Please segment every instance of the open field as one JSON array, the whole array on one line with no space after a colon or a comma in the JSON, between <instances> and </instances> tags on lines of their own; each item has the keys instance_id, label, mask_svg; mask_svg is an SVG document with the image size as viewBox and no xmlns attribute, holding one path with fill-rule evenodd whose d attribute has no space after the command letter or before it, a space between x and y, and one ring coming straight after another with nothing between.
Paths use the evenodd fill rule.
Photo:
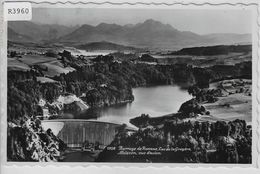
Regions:
<instances>
[{"instance_id":1,"label":"open field","mask_svg":"<svg viewBox=\"0 0 260 174\"><path fill-rule=\"evenodd\" d=\"M57 58L51 57L47 57L43 55L24 55L20 58L8 58L8 69L10 70L14 70L29 71L32 67L33 66L37 65L38 66L42 69L42 74L43 72L44 76L53 77L62 73L66 74L70 72L75 70L74 68L70 67L65 67Z\"/></svg>"},{"instance_id":2,"label":"open field","mask_svg":"<svg viewBox=\"0 0 260 174\"><path fill-rule=\"evenodd\" d=\"M19 58L19 60L28 65L38 65L46 62L57 61L57 58L51 57L47 57L43 55L25 55L23 56L21 57L23 58Z\"/></svg>"},{"instance_id":3,"label":"open field","mask_svg":"<svg viewBox=\"0 0 260 174\"><path fill-rule=\"evenodd\" d=\"M210 111L210 114L217 118L224 119L229 121L237 119L242 119L248 122L252 122L252 108L251 85L252 81L247 79L235 79L231 80L224 80L219 82L213 83L210 86L211 89L218 88L222 89L223 97L218 97L218 101L214 103L210 103L204 104L205 108Z\"/></svg>"},{"instance_id":4,"label":"open field","mask_svg":"<svg viewBox=\"0 0 260 174\"><path fill-rule=\"evenodd\" d=\"M8 58L8 70L11 71L29 71L31 68L26 64L20 61L15 58Z\"/></svg>"},{"instance_id":5,"label":"open field","mask_svg":"<svg viewBox=\"0 0 260 174\"><path fill-rule=\"evenodd\" d=\"M58 44L54 44L32 43L12 42L8 41L8 52L12 52L12 51L22 55L29 53L34 54L43 54L50 50L54 50L58 52L61 51L63 51L63 46L62 46Z\"/></svg>"},{"instance_id":6,"label":"open field","mask_svg":"<svg viewBox=\"0 0 260 174\"><path fill-rule=\"evenodd\" d=\"M39 65L41 68L46 69L48 70L43 72L45 76L52 77L56 76L63 73L66 74L70 72L75 70L74 68L70 67L65 67L58 61L51 61L53 62L48 62L40 64Z\"/></svg>"},{"instance_id":7,"label":"open field","mask_svg":"<svg viewBox=\"0 0 260 174\"><path fill-rule=\"evenodd\" d=\"M242 119L248 121L246 122L251 122L252 120L252 105L251 96L247 96L241 93L237 94L228 95L227 97L219 97L219 99L217 102L213 103L204 104L205 108L210 111L210 114L213 115L218 118L230 121L233 120L238 119Z\"/></svg>"}]
</instances>

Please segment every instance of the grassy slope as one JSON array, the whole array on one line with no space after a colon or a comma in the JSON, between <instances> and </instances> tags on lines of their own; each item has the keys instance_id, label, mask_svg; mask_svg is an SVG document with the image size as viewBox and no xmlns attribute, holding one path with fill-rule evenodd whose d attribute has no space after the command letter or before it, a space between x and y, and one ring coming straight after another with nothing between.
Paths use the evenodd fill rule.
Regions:
<instances>
[{"instance_id":1,"label":"grassy slope","mask_svg":"<svg viewBox=\"0 0 260 174\"><path fill-rule=\"evenodd\" d=\"M11 70L23 70L25 71L30 70L30 66L34 65L38 65L44 69L48 68L47 69L47 71L43 71L44 75L51 77L53 77L62 73L64 73L66 74L76 69L69 67L64 67L60 61L56 58L43 56L39 55L23 55L23 57L18 59L13 58L9 58L8 61L8 68Z\"/></svg>"},{"instance_id":2,"label":"grassy slope","mask_svg":"<svg viewBox=\"0 0 260 174\"><path fill-rule=\"evenodd\" d=\"M211 88L215 88L221 84L226 84L222 88L223 93L227 96L219 97L217 102L204 104L205 108L210 111L211 115L220 119L228 120L229 121L237 119L247 120L245 121L250 122L252 121L252 98L250 94L251 94L251 80L243 80L241 81L237 79L235 80L227 80L211 84ZM235 91L237 91L241 89L243 87L244 91L240 93L235 93ZM244 85L238 85L238 83L244 81Z\"/></svg>"}]
</instances>

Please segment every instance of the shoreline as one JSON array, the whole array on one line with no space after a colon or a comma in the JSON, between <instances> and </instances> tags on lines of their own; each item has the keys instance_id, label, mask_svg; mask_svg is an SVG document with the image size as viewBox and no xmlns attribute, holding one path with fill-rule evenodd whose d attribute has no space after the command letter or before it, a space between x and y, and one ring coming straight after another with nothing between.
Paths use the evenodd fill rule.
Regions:
<instances>
[{"instance_id":1,"label":"shoreline","mask_svg":"<svg viewBox=\"0 0 260 174\"><path fill-rule=\"evenodd\" d=\"M132 100L126 100L119 103L109 105L105 106L95 107L91 107L81 112L82 113L80 114L85 113L90 109L97 109L108 108L110 107L123 105L131 103L135 100L134 99ZM178 116L178 112L173 112L175 113L164 114L166 115L152 116L149 118L153 119L166 119L171 118L177 116ZM187 89L183 89L182 86L177 85L179 84L176 84L172 85L149 85L137 87L134 88L147 88L152 87L169 86L176 86L180 88L181 90L185 90L187 93L188 91ZM228 122L233 120L224 119L219 118L213 115L209 115L212 116L210 117L216 120L214 121L224 121ZM92 119L94 118L84 119L78 118L74 118L73 120L86 120L95 122L95 120ZM200 102L201 106L203 106L216 103L216 102L212 103L201 103ZM65 120L68 118L62 118L60 119L50 119L53 120ZM112 122L106 121L99 121L97 119L96 122L106 122L110 123ZM224 79L225 80L235 80L238 78L231 79L233 78ZM215 83L223 81L223 79L221 79L222 80L211 82L214 83ZM195 117L195 121L196 121L197 118L201 118L202 114L201 116L197 116ZM223 96L221 97L217 97L220 98L226 98L229 96ZM252 121L252 120L250 121L246 121L247 123L251 123ZM129 119L129 122L125 124L129 124L131 119ZM185 103L186 101L181 104L181 105ZM119 123L114 123L117 124L121 124ZM72 119L68 119L68 120L72 120ZM122 124L124 124L124 123L122 121ZM201 121L199 120L197 120L197 121ZM246 80L248 80L247 78ZM134 89L133 87L132 89ZM232 119L234 120L236 119Z\"/></svg>"},{"instance_id":2,"label":"shoreline","mask_svg":"<svg viewBox=\"0 0 260 174\"><path fill-rule=\"evenodd\" d=\"M152 136L157 130L161 137L157 140L162 139L168 141L163 133L163 129L167 127L168 121L176 122L177 126L186 126L185 124L177 123L176 118L183 120L187 118L191 118L198 119L197 115L210 115L203 105L204 101L215 101L218 90L209 91L204 89L209 88L209 80L220 79L230 76L250 74L251 62L243 62L235 64L231 66L221 65L212 66L204 68L200 68L183 64L156 65L140 64L131 61L119 62L113 57L109 56L99 56L90 62L84 59L78 59L74 57L69 52L65 52L57 54L57 65L52 62L42 64L41 61L34 59L29 56L22 56L22 60L29 62L31 68L35 68L34 71L19 72L15 71L8 71L8 102L12 102L8 110L8 118L18 125L25 125L18 122L25 118L25 115L33 116L39 112L43 115L47 109L50 114L59 113L65 111L77 112L83 107L78 103L73 103L60 108L50 105L60 96L70 93L76 96L82 96L82 99L89 107L106 105L110 106L132 102L134 100L133 91L133 87L142 87L147 88L160 85L178 86L181 90L190 93L189 87L197 84L199 89L190 90L196 97L180 104L179 108L179 112L154 117L144 116L144 129L150 129ZM51 78L60 83L42 83L36 80L36 77L43 77L50 74L47 67L51 67L57 76ZM39 135L39 141L42 141L40 136L45 136L46 131L40 131L36 130L31 133ZM65 73L66 67L71 67L76 70L69 73L61 74L60 70ZM152 138L146 135L143 143L147 143ZM100 133L100 129L94 128L92 132ZM40 103L39 95L45 103ZM223 103L224 108L231 105ZM9 142L12 143L20 142L17 140ZM173 122L172 129L172 133L175 128ZM186 129L181 132L186 135ZM47 59L42 55L41 60ZM53 139L58 138L50 134ZM121 136L121 132L115 136ZM10 159L16 158L10 155ZM208 120L202 122L206 124ZM86 127L91 127L91 125L86 125ZM47 148L42 145L42 149ZM41 68L44 64L45 69ZM29 155L28 159L33 158ZM72 135L73 138L78 135ZM223 68L225 71L222 75ZM117 141L116 137L113 142ZM142 133L143 129L139 129ZM37 122L37 119L32 122Z\"/></svg>"},{"instance_id":3,"label":"shoreline","mask_svg":"<svg viewBox=\"0 0 260 174\"><path fill-rule=\"evenodd\" d=\"M230 108L235 111L231 111L231 113L238 115L237 114L236 112L240 111L240 107L236 107L236 103L239 101L234 100L234 103L232 100L236 95L241 96L245 95L246 98L246 94L242 92L243 93L229 93L229 94L225 96L222 93L221 96L216 96L216 101L212 102L206 101L208 102L202 102L196 101L197 104L201 107L205 108L207 110L201 114L195 114L195 116L184 118L180 118L183 116L181 116L180 112L175 113L171 113L164 115L155 117L147 115L150 122L159 122L155 120L161 120L159 121L176 118L187 121L198 121L202 122L207 121L212 121L214 122L219 121L223 121L228 122L236 120L236 119L243 120L248 124L252 123L252 117L250 121L245 118L236 118L230 119L230 117L228 118L222 118L213 113L214 114L210 114L213 110L208 108L209 105L218 106L220 107L215 110L222 112L221 110L227 110ZM248 95L246 102L242 103L243 105L248 104L249 106L252 105L251 96L252 95ZM216 81L213 83L221 83L225 81L234 81L239 79L235 78L233 79L232 79ZM197 100L196 98L198 97L194 96L191 100L185 102L180 106L182 106L186 103L192 100ZM132 125L131 120L133 120L142 117L142 115L129 120ZM222 87L220 88L215 88L218 90L225 90L222 85ZM223 104L220 104L222 100L227 101ZM246 80L248 84L248 79L244 79L241 81ZM210 88L207 88L206 91L210 91ZM243 97L236 97L237 98L243 99ZM210 113L208 115L206 111ZM211 118L210 120L206 118ZM225 105L227 105L226 109ZM250 81L249 84L251 83ZM205 89L200 89L203 90ZM250 110L251 106L249 109Z\"/></svg>"}]
</instances>

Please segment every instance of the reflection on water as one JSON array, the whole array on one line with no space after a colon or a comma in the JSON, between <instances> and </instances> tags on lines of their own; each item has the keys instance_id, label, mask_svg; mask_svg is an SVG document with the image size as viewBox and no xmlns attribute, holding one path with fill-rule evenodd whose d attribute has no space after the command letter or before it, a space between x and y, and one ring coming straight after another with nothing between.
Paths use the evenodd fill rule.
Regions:
<instances>
[{"instance_id":1,"label":"reflection on water","mask_svg":"<svg viewBox=\"0 0 260 174\"><path fill-rule=\"evenodd\" d=\"M143 113L148 114L152 117L160 116L168 114L177 112L181 105L183 103L191 98L187 91L181 89L177 86L170 86L165 86L143 87L133 89L133 92L135 99L132 103L121 104L112 106L88 110L85 114L84 114L79 117L83 119L92 117L91 118L95 117L97 120L102 121L117 123L129 123L129 119L139 116Z\"/></svg>"}]
</instances>

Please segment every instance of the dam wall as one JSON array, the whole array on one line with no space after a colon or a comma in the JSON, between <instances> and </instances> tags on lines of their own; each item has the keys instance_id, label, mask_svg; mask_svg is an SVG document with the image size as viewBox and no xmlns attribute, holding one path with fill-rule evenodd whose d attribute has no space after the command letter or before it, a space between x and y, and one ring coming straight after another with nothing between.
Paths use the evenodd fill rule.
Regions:
<instances>
[{"instance_id":1,"label":"dam wall","mask_svg":"<svg viewBox=\"0 0 260 174\"><path fill-rule=\"evenodd\" d=\"M47 121L42 121L43 128L46 130L50 128L56 136L66 143L68 147L74 148L78 147L82 147L82 144L86 141L90 142L88 143L93 143L98 142L103 145L109 145L114 139L117 132L117 128L121 125L112 123L95 121L77 120L45 120Z\"/></svg>"}]
</instances>

